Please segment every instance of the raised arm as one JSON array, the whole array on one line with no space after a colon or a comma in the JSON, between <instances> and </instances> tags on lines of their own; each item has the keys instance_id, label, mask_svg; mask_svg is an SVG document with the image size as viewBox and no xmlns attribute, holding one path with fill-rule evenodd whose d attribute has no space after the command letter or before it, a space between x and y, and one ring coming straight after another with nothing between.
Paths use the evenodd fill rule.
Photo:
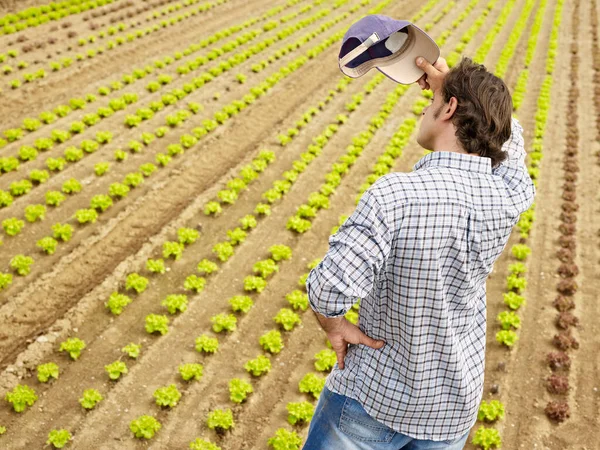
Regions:
<instances>
[{"instance_id":1,"label":"raised arm","mask_svg":"<svg viewBox=\"0 0 600 450\"><path fill-rule=\"evenodd\" d=\"M534 201L535 193L535 186L530 176L525 162L526 154L523 135L523 129L518 120L512 117L512 130L510 138L504 143L502 149L508 153L507 159L491 170L493 174L502 177L507 189L508 194L519 214L528 209Z\"/></svg>"}]
</instances>

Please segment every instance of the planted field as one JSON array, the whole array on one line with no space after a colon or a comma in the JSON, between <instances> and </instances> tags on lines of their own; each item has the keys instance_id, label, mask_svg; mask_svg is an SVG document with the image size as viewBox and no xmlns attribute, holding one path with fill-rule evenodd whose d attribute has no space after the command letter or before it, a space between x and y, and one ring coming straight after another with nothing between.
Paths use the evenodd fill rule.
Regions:
<instances>
[{"instance_id":1,"label":"planted field","mask_svg":"<svg viewBox=\"0 0 600 450\"><path fill-rule=\"evenodd\" d=\"M600 440L599 277L600 243L598 180L600 176L600 65L597 1L531 0L380 1L370 0L208 0L68 0L49 4L30 2L13 11L0 10L0 115L0 391L0 448L18 449L49 447L88 449L182 448L205 449L300 449L324 381L336 359L308 304L304 283L309 270L327 252L329 235L351 214L360 195L381 176L391 171L409 171L425 153L415 140L422 109L430 103L431 92L394 83L375 70L356 80L341 75L336 58L347 27L364 15L378 13L412 21L434 37L451 67L467 55L503 78L513 94L514 112L524 129L528 169L538 188L534 206L522 216L486 285L488 319L485 387L481 411L466 448L590 449ZM356 323L361 310L358 303L346 317Z\"/></svg>"}]
</instances>

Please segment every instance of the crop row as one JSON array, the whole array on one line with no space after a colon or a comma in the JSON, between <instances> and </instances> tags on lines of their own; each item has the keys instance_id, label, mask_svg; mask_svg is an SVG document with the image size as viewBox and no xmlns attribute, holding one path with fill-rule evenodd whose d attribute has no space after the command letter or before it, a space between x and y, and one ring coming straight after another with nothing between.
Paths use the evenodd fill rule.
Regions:
<instances>
[{"instance_id":1,"label":"crop row","mask_svg":"<svg viewBox=\"0 0 600 450\"><path fill-rule=\"evenodd\" d=\"M561 235L558 241L560 248L557 255L561 262L556 272L561 277L555 288L559 294L552 303L558 312L554 322L560 333L555 335L552 342L560 352L547 354L547 362L552 373L544 382L547 390L551 394L561 396L558 401L549 401L544 411L549 419L559 422L566 420L570 415L568 401L564 397L570 389L568 373L570 365L570 359L565 351L578 348L578 342L571 332L571 328L578 325L579 320L571 311L575 308L574 295L578 289L576 278L580 270L575 262L577 252L576 246L577 214L579 206L576 202L578 162L578 156L580 143L578 128L578 112L577 107L580 94L578 86L579 70L578 40L574 39L570 46L570 85L568 95L569 101L567 107L567 132L564 149L563 168L565 182L563 188L559 231ZM577 36L580 22L579 18L580 2L576 0L572 13L571 29L573 36Z\"/></svg>"},{"instance_id":2,"label":"crop row","mask_svg":"<svg viewBox=\"0 0 600 450\"><path fill-rule=\"evenodd\" d=\"M522 294L527 286L527 266L523 263L531 253L531 249L526 245L528 241L535 217L535 202L528 210L521 214L517 226L520 236L520 242L512 246L511 253L516 261L509 265L509 272L506 283L507 291L503 296L508 310L500 313L497 318L501 330L496 333L496 340L501 344L511 349L519 338L514 330L520 327L521 321L516 311L525 304L525 298ZM550 92L555 53L557 46L557 32L561 21L563 0L558 0L554 14L553 25L548 50L545 68L547 75L542 85L537 102L537 111L535 115L535 134L529 154L528 169L536 187L539 174L539 164L542 154L544 132L550 104ZM489 424L504 417L505 412L504 405L497 400L492 400L488 402L482 402L478 419ZM546 7L545 1L540 6L534 23L538 23L530 37L527 45L528 55L525 61L526 66L530 63L538 43L537 37L543 14ZM480 444L484 449L501 446L501 438L499 432L493 428L481 427ZM517 82L518 89L525 91L527 78L520 78ZM513 105L516 112L520 108L521 100Z\"/></svg>"},{"instance_id":3,"label":"crop row","mask_svg":"<svg viewBox=\"0 0 600 450\"><path fill-rule=\"evenodd\" d=\"M121 81L114 81L108 86L99 87L97 94L101 96L107 96L111 93L122 89L126 86L132 86L138 81L143 79L157 69L163 69L176 61L193 54L221 40L247 28L258 22L265 20L298 3L301 0L289 0L285 6L272 8L262 15L247 19L243 23L230 26L218 31L194 44L190 45L183 49L178 49L170 56L155 60L152 65L148 65L142 69L136 68L129 74L121 74ZM23 124L20 128L3 130L3 134L6 139L0 139L0 147L6 146L7 142L13 142L20 139L28 132L36 131L41 126L50 124L76 110L84 109L87 103L93 103L98 99L92 92L71 100L68 105L59 105L52 110L40 113L39 119L31 118L24 119ZM237 40L229 42L227 46L212 50L207 56L211 61L227 51L227 48L235 44ZM99 117L103 117L99 112Z\"/></svg>"}]
</instances>

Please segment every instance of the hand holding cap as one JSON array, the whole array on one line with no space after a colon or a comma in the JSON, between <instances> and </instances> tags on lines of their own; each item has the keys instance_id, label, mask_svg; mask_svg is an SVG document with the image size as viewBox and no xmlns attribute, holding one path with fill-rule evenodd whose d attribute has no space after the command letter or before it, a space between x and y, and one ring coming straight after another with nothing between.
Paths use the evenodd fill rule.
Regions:
<instances>
[{"instance_id":1,"label":"hand holding cap","mask_svg":"<svg viewBox=\"0 0 600 450\"><path fill-rule=\"evenodd\" d=\"M417 66L425 72L425 73L417 82L422 89L429 89L435 92L440 90L445 76L450 70L445 59L440 56L433 65L423 57L417 57L415 62Z\"/></svg>"}]
</instances>

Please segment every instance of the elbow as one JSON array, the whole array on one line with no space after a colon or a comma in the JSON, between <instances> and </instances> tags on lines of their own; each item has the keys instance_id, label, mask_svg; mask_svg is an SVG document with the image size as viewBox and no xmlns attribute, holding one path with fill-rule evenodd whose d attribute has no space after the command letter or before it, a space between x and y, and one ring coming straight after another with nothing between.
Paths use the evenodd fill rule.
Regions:
<instances>
[{"instance_id":1,"label":"elbow","mask_svg":"<svg viewBox=\"0 0 600 450\"><path fill-rule=\"evenodd\" d=\"M318 275L314 268L308 276L306 283L306 288L308 296L309 305L314 312L328 318L333 318L342 316L347 312L342 309L336 309L334 304L326 299L329 297L323 288L323 284L318 282Z\"/></svg>"}]
</instances>

